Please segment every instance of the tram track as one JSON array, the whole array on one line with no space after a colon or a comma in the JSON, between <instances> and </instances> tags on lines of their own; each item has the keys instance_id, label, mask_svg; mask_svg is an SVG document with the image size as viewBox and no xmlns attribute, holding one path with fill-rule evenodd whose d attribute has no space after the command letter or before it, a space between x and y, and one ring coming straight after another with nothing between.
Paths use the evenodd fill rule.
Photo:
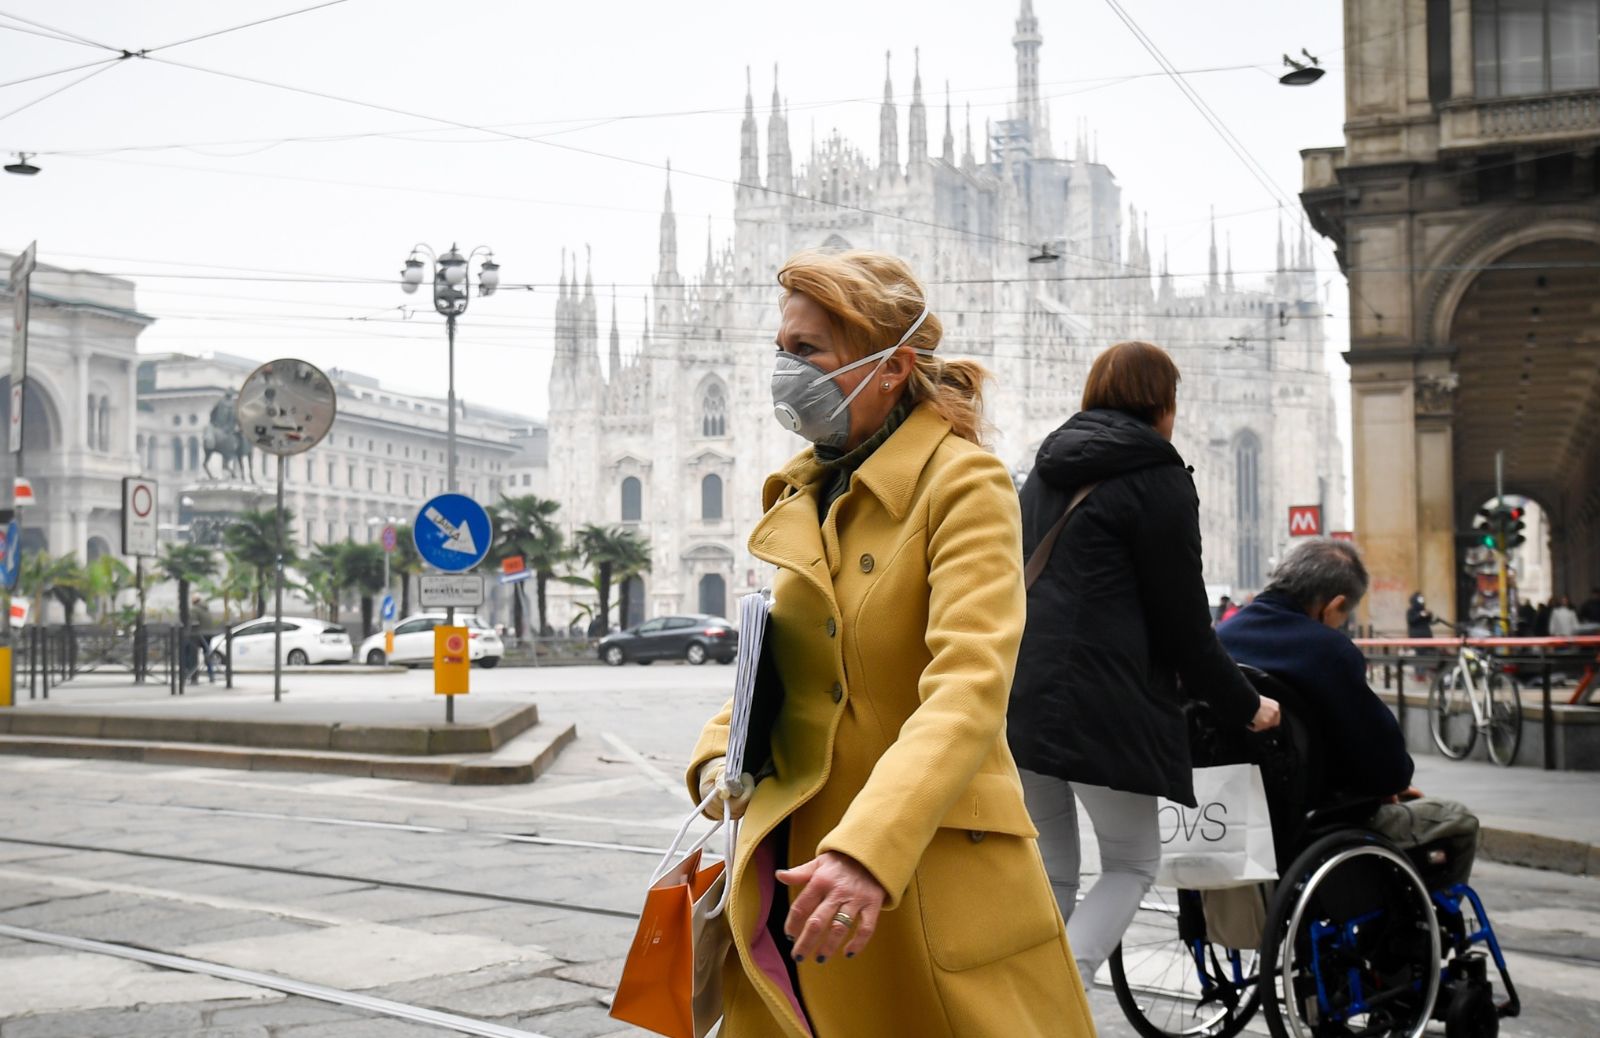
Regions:
<instances>
[{"instance_id":1,"label":"tram track","mask_svg":"<svg viewBox=\"0 0 1600 1038\"><path fill-rule=\"evenodd\" d=\"M637 912L571 902L481 891L421 883L291 867L96 845L33 839L17 836L0 836L0 843L92 854L105 854L182 864L231 869L347 883L430 894L565 911L588 915L634 920L638 918Z\"/></svg>"},{"instance_id":2,"label":"tram track","mask_svg":"<svg viewBox=\"0 0 1600 1038\"><path fill-rule=\"evenodd\" d=\"M90 939L0 923L0 936L78 952L129 960L153 967L206 976L311 999L358 1010L374 1015L411 1022L477 1038L549 1038L538 1033L461 1015L300 980L294 978L171 954L131 944Z\"/></svg>"}]
</instances>

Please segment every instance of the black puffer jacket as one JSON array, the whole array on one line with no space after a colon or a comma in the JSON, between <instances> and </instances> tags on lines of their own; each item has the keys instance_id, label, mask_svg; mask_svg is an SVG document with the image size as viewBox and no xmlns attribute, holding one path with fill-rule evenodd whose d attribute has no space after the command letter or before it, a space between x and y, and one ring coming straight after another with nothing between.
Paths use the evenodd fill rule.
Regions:
<instances>
[{"instance_id":1,"label":"black puffer jacket","mask_svg":"<svg viewBox=\"0 0 1600 1038\"><path fill-rule=\"evenodd\" d=\"M1009 741L1019 767L1065 779L1194 804L1182 695L1191 694L1210 703L1221 723L1248 725L1260 699L1219 644L1213 630L1203 581L1197 493L1178 451L1145 422L1116 410L1095 410L1078 413L1046 439L1021 494L1025 553L1031 553L1081 485L1101 481L1069 520L1046 567L1028 594L1028 614L1008 716Z\"/></svg>"}]
</instances>

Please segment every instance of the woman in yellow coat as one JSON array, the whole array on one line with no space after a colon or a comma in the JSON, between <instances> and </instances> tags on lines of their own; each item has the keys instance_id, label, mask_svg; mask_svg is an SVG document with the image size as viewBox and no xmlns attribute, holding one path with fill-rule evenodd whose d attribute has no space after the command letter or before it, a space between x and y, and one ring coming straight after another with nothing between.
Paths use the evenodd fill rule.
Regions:
<instances>
[{"instance_id":1,"label":"woman in yellow coat","mask_svg":"<svg viewBox=\"0 0 1600 1038\"><path fill-rule=\"evenodd\" d=\"M978 444L985 370L974 362L939 360L940 323L925 307L923 290L902 261L879 253L797 254L778 275L784 291L772 390L778 419L814 443L764 484L764 516L749 538L751 553L777 567L769 638L785 694L772 736L772 758L735 805L744 812L728 912L735 939L723 971L726 1038L984 1038L1077 1038L1094 1034L1085 997L1041 860L1003 728L1025 608L1017 493L1003 464ZM691 792L740 786L720 779L730 710L726 708L706 725L687 774Z\"/></svg>"}]
</instances>

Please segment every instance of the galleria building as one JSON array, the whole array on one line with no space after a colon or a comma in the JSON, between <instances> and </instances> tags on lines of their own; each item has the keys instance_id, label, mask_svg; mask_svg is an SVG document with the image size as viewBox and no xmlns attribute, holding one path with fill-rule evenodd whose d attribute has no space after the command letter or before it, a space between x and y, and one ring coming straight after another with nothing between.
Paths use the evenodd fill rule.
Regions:
<instances>
[{"instance_id":1,"label":"galleria building","mask_svg":"<svg viewBox=\"0 0 1600 1038\"><path fill-rule=\"evenodd\" d=\"M599 522L634 529L650 543L653 565L635 584L630 622L675 611L729 615L736 597L770 581L768 567L748 552L745 539L759 518L762 479L806 445L773 420L769 383L778 317L775 273L790 254L807 247L880 249L905 257L924 284L946 331L940 354L980 359L997 376L989 394L989 417L997 429L992 446L1021 482L1043 438L1077 409L1087 371L1097 352L1121 339L1150 339L1171 351L1183 374L1175 444L1193 471L1200 498L1207 582L1241 594L1260 589L1272 560L1286 547L1288 507L1320 503L1325 517L1345 514L1343 467L1310 246L1303 232L1286 247L1280 228L1277 273L1252 287L1236 283L1229 258L1220 265L1213 227L1209 278L1199 293L1178 293L1163 258L1158 271L1139 214L1081 136L1071 150L1054 141L1038 86L1038 23L1025 0L1014 37L1018 89L1008 119L985 126L978 156L968 115L959 152L947 101L941 139L931 148L920 74L915 75L903 146L892 80L886 78L876 161L836 133L797 162L776 85L762 149L752 96L746 91L732 240L708 245L702 269L685 274L668 180L659 229L659 257L643 336L623 345L612 302L609 335L602 339L592 275L563 267L550 384L548 489L570 527ZM581 593L551 583L551 622L560 626L576 612ZM1023 243L1043 243L1059 260L1033 264Z\"/></svg>"}]
</instances>

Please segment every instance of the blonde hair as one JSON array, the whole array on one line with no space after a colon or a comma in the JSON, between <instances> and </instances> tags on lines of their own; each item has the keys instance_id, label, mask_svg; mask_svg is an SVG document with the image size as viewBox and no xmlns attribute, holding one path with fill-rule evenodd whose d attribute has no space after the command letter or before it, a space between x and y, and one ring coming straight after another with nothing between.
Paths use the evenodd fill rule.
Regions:
<instances>
[{"instance_id":1,"label":"blonde hair","mask_svg":"<svg viewBox=\"0 0 1600 1038\"><path fill-rule=\"evenodd\" d=\"M844 343L847 360L860 359L897 341L921 314L927 296L905 262L887 253L867 250L836 251L806 250L791 256L776 277L784 290L783 301L796 292L809 298L828 314L831 324ZM951 360L917 354L906 390L913 405L925 401L949 424L956 435L981 445L989 426L983 416L983 390L991 373L975 360ZM905 345L932 351L942 340L942 323L932 311Z\"/></svg>"}]
</instances>

